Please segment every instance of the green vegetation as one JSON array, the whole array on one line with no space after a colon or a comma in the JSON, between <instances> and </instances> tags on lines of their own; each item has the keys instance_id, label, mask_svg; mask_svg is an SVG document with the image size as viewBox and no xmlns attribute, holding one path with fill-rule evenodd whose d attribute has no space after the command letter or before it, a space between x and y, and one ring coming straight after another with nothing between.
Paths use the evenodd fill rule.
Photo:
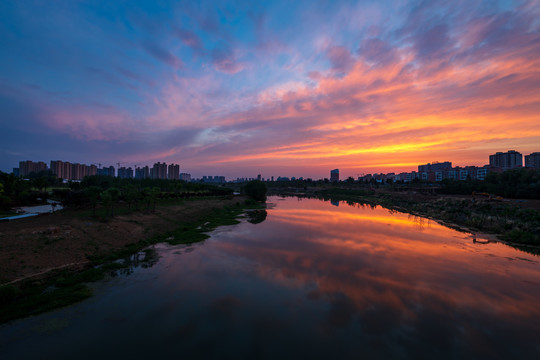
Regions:
<instances>
[{"instance_id":1,"label":"green vegetation","mask_svg":"<svg viewBox=\"0 0 540 360\"><path fill-rule=\"evenodd\" d=\"M174 221L179 224L175 230L160 234L138 242L129 244L121 249L98 256L87 256L92 263L92 267L81 272L76 272L65 270L59 271L43 280L28 281L0 286L0 323L26 316L37 314L68 305L86 299L92 295L91 288L85 284L100 280L107 276L114 276L119 270L129 273L129 269L134 265L133 255L145 249L146 254L144 266L151 266L157 259L150 246L157 243L166 242L172 244L188 244L205 240L210 236L206 233L220 226L238 224L237 219L245 209L261 209L265 205L252 201L247 201L243 203L238 202L234 205L212 210L203 217L191 222L183 222L179 220ZM118 259L125 259L122 263L117 262Z\"/></svg>"},{"instance_id":2,"label":"green vegetation","mask_svg":"<svg viewBox=\"0 0 540 360\"><path fill-rule=\"evenodd\" d=\"M85 270L78 273L73 273L66 270L58 271L46 280L29 281L19 284L13 284L0 286L0 323L4 323L22 317L38 314L78 302L92 296L92 289L85 284L103 279L106 275L114 275L116 270L127 268L133 264L133 260L127 259L124 263L111 263Z\"/></svg>"},{"instance_id":3,"label":"green vegetation","mask_svg":"<svg viewBox=\"0 0 540 360\"><path fill-rule=\"evenodd\" d=\"M114 216L117 204L124 202L129 204L129 210L134 204L135 210L139 210L139 202L144 201L147 205L146 210L155 209L156 202L161 199L183 199L196 197L232 195L233 190L228 188L196 183L189 183L179 180L149 179L123 179L107 176L87 176L80 182L71 182L64 184L53 174L49 172L36 173L29 175L28 179L23 179L0 171L0 209L6 210L15 207L42 203L51 198L61 202L64 207L70 207L79 208L91 205L95 211L100 203L106 210L107 216Z\"/></svg>"},{"instance_id":4,"label":"green vegetation","mask_svg":"<svg viewBox=\"0 0 540 360\"><path fill-rule=\"evenodd\" d=\"M266 201L267 188L264 182L257 180L250 180L244 187L244 191L247 196L256 201L260 201L262 202Z\"/></svg>"},{"instance_id":5,"label":"green vegetation","mask_svg":"<svg viewBox=\"0 0 540 360\"><path fill-rule=\"evenodd\" d=\"M456 194L469 195L473 192L484 192L508 198L533 199L540 199L540 170L536 169L521 168L509 170L502 173L489 173L487 177L484 181L476 180L472 180L462 181L446 179L442 181L439 192L445 194Z\"/></svg>"},{"instance_id":6,"label":"green vegetation","mask_svg":"<svg viewBox=\"0 0 540 360\"><path fill-rule=\"evenodd\" d=\"M352 189L334 188L321 190L313 193L313 196L327 200L340 200L371 205L380 205L387 208L409 213L420 216L427 217L443 222L449 225L455 224L472 230L497 234L503 240L523 244L540 245L540 211L535 209L527 209L508 203L494 201L444 197L433 195L415 196L411 197L404 193L395 192L371 191L364 189Z\"/></svg>"},{"instance_id":7,"label":"green vegetation","mask_svg":"<svg viewBox=\"0 0 540 360\"><path fill-rule=\"evenodd\" d=\"M44 202L49 197L49 193L45 190L49 187L58 184L57 178L46 172L38 174L33 174L33 176L27 180L24 180L11 174L8 174L0 171L0 209L5 210L17 206L21 206L35 204Z\"/></svg>"}]
</instances>

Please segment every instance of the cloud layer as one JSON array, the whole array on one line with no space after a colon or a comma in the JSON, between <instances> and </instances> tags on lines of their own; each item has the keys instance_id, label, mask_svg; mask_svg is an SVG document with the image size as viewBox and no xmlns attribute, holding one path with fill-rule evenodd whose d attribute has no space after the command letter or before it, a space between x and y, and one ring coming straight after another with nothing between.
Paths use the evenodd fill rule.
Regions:
<instances>
[{"instance_id":1,"label":"cloud layer","mask_svg":"<svg viewBox=\"0 0 540 360\"><path fill-rule=\"evenodd\" d=\"M329 6L307 2L282 2L241 6L226 2L211 5L171 4L120 6L6 2L1 5L0 66L1 166L4 171L16 166L19 160L44 160L59 159L92 163L124 161L140 164L158 161L179 162L184 170L196 175L223 174L229 177L263 175L327 177L329 168L339 167L346 176L364 172L413 170L418 163L449 159L457 165L485 165L491 152L515 149L525 154L539 150L540 138L540 7L536 1L518 1L511 4L475 1L441 3L408 1L392 7L377 2L361 1Z\"/></svg>"}]
</instances>

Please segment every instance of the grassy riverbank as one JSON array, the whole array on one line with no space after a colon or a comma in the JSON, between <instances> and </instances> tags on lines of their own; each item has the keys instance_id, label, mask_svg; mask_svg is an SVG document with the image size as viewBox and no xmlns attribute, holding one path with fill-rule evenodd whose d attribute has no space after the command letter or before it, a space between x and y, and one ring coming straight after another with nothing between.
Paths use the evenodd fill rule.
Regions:
<instances>
[{"instance_id":1,"label":"grassy riverbank","mask_svg":"<svg viewBox=\"0 0 540 360\"><path fill-rule=\"evenodd\" d=\"M141 255L148 267L156 260L151 245L162 242L173 244L186 244L204 240L209 236L205 234L219 226L237 224L239 215L247 208L261 208L261 204L247 201L242 197L217 198L176 201L164 201L157 204L155 212L128 212L124 209L118 209L122 215L104 220L99 216L89 217L86 210L75 211L69 210L36 218L3 224L0 228L0 271L3 283L0 287L0 323L26 316L40 313L80 301L93 295L86 283L99 280L122 269L127 269L140 261Z\"/></svg>"},{"instance_id":2,"label":"grassy riverbank","mask_svg":"<svg viewBox=\"0 0 540 360\"><path fill-rule=\"evenodd\" d=\"M320 189L305 189L303 196L317 197L328 200L341 200L366 204L376 205L429 218L463 230L467 230L494 234L500 239L523 249L520 245L533 246L524 250L539 254L540 236L540 210L535 208L527 208L523 202L515 201L497 201L469 196L453 196L411 192L396 192L389 190L377 190L366 188L343 188L336 187Z\"/></svg>"}]
</instances>

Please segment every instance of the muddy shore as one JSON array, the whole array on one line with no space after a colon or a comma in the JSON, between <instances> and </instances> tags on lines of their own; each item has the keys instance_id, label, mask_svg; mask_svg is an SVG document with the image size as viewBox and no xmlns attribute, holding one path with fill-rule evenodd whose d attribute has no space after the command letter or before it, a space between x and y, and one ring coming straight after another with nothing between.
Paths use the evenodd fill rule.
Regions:
<instances>
[{"instance_id":1,"label":"muddy shore","mask_svg":"<svg viewBox=\"0 0 540 360\"><path fill-rule=\"evenodd\" d=\"M90 266L93 259L105 256L139 242L176 229L186 224L196 222L202 219L215 209L221 209L228 206L235 206L246 201L244 197L217 198L186 200L173 204L158 204L155 212L147 211L135 211L105 219L92 216L92 211L88 209L72 210L65 210L24 219L0 222L0 284L16 283L25 280L46 277L52 270L59 269L79 270Z\"/></svg>"}]
</instances>

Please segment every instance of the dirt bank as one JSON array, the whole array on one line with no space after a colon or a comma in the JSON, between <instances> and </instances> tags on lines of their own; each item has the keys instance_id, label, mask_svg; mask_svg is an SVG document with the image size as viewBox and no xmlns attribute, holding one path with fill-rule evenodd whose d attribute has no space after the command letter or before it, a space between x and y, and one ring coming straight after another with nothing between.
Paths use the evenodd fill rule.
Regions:
<instances>
[{"instance_id":1,"label":"dirt bank","mask_svg":"<svg viewBox=\"0 0 540 360\"><path fill-rule=\"evenodd\" d=\"M0 223L0 284L36 277L45 276L50 270L60 268L79 269L90 265L89 258L105 255L156 235L171 231L181 226L201 219L214 209L230 206L244 202L244 198L235 197L227 199L220 198L208 199L186 200L177 204L158 204L155 212L139 211L117 216L107 220L93 217L91 210L67 210L35 217Z\"/></svg>"}]
</instances>

